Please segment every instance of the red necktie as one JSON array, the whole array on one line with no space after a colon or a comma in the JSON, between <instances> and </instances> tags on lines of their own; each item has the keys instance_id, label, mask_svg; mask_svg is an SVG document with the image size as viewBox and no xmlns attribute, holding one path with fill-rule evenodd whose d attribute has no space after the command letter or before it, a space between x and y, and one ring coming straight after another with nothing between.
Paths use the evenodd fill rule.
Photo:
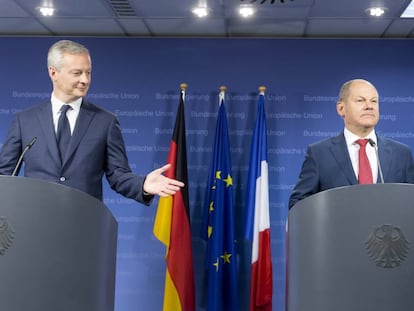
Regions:
<instances>
[{"instance_id":1,"label":"red necktie","mask_svg":"<svg viewBox=\"0 0 414 311\"><path fill-rule=\"evenodd\" d=\"M366 144L368 143L368 139L359 139L355 142L360 146L359 151L359 170L358 183L361 184L372 184L373 180L372 173L370 165L366 152Z\"/></svg>"}]
</instances>

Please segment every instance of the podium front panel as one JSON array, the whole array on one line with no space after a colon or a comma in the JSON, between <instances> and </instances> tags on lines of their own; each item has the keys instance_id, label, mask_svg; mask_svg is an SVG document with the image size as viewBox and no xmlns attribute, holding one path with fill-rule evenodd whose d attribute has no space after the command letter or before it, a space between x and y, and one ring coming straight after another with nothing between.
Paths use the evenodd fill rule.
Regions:
<instances>
[{"instance_id":1,"label":"podium front panel","mask_svg":"<svg viewBox=\"0 0 414 311\"><path fill-rule=\"evenodd\" d=\"M288 231L288 311L397 311L414 310L414 296L412 292L414 287L414 184L377 184L371 185L351 186L324 191L298 202L289 212Z\"/></svg>"},{"instance_id":2,"label":"podium front panel","mask_svg":"<svg viewBox=\"0 0 414 311\"><path fill-rule=\"evenodd\" d=\"M98 200L77 190L47 182L20 177L0 176L0 247L5 246L0 252L0 289L0 310L15 311L113 311L114 307L115 272L117 239L117 223L108 209Z\"/></svg>"}]
</instances>

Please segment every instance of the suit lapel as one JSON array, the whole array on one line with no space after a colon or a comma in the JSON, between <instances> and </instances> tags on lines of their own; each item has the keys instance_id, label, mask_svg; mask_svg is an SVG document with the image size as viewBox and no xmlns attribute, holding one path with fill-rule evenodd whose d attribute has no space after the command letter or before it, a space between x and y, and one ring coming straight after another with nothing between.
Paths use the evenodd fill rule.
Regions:
<instances>
[{"instance_id":1,"label":"suit lapel","mask_svg":"<svg viewBox=\"0 0 414 311\"><path fill-rule=\"evenodd\" d=\"M339 169L340 169L345 177L346 177L350 184L357 184L357 180L353 169L345 139L343 133L332 139L331 151L333 154L338 164Z\"/></svg>"},{"instance_id":2,"label":"suit lapel","mask_svg":"<svg viewBox=\"0 0 414 311\"><path fill-rule=\"evenodd\" d=\"M393 149L381 138L377 136L378 154L379 160L378 158L379 164L386 163L391 163L392 159L392 155ZM381 166L382 171L384 180L385 181L387 180L386 176L388 176L390 165L388 165L384 167ZM378 176L377 183L381 182L379 173Z\"/></svg>"},{"instance_id":3,"label":"suit lapel","mask_svg":"<svg viewBox=\"0 0 414 311\"><path fill-rule=\"evenodd\" d=\"M52 103L48 102L43 105L39 107L41 108L37 112L37 116L38 120L43 132L50 153L58 166L60 166L61 162L54 128L52 114L51 104Z\"/></svg>"},{"instance_id":4,"label":"suit lapel","mask_svg":"<svg viewBox=\"0 0 414 311\"><path fill-rule=\"evenodd\" d=\"M82 103L78 117L75 126L69 147L64 160L63 159L62 167L66 163L68 159L72 156L86 132L89 126L91 121L96 113L88 102L84 100Z\"/></svg>"}]
</instances>

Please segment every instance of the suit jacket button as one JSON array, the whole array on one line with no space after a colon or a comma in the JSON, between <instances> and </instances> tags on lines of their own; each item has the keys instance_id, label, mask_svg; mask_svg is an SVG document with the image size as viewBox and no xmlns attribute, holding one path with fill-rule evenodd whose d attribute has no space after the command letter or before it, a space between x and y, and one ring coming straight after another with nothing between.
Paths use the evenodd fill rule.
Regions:
<instances>
[{"instance_id":1,"label":"suit jacket button","mask_svg":"<svg viewBox=\"0 0 414 311\"><path fill-rule=\"evenodd\" d=\"M62 176L61 178L60 176L60 181L62 182L66 181L66 177Z\"/></svg>"}]
</instances>

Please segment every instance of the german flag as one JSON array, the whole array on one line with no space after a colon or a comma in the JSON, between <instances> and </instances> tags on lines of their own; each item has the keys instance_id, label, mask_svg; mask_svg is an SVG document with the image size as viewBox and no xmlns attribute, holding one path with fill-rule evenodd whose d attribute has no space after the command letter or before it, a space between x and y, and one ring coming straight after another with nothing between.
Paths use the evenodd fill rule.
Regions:
<instances>
[{"instance_id":1,"label":"german flag","mask_svg":"<svg viewBox=\"0 0 414 311\"><path fill-rule=\"evenodd\" d=\"M185 97L186 84L182 84L180 100L172 139L169 150L168 161L172 167L166 172L166 176L184 182L185 186L179 191L172 196L165 197L160 198L153 230L154 234L166 247L166 261L167 265L166 272L163 309L165 311L195 311L194 272L192 254L192 247L189 206L187 161L186 147L184 101Z\"/></svg>"}]
</instances>

